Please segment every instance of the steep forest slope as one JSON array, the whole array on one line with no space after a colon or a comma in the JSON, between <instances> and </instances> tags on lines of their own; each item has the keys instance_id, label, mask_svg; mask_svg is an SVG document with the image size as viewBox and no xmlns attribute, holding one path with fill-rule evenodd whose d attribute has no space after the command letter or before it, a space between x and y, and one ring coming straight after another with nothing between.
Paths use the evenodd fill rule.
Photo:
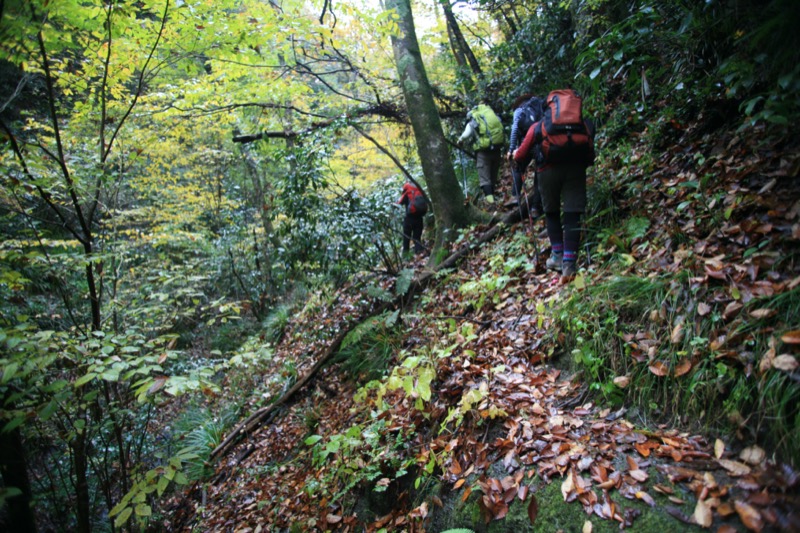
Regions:
<instances>
[{"instance_id":1,"label":"steep forest slope","mask_svg":"<svg viewBox=\"0 0 800 533\"><path fill-rule=\"evenodd\" d=\"M37 531L588 531L627 528L638 530L795 531L798 525L800 286L800 144L794 131L800 118L800 3L795 0L320 0L169 0L84 2L0 1L0 530ZM507 210L487 205L470 147L458 144L468 111L484 101L509 125L515 103L568 85L578 91L597 131L577 277L566 285L544 268L549 252L543 221L529 218L525 205ZM432 251L410 258L400 249L403 215L397 198L404 181L417 181L430 200L424 239ZM503 167L496 207L510 198L509 168Z\"/></svg>"},{"instance_id":2,"label":"steep forest slope","mask_svg":"<svg viewBox=\"0 0 800 533\"><path fill-rule=\"evenodd\" d=\"M463 258L434 274L416 295L409 294L409 272L397 279L354 280L334 295L316 295L287 321L267 375L254 377L274 383L270 398L251 398L252 411L281 396L294 382L287 373L301 377L333 347L335 354L304 386L243 435L237 447L227 449L210 481L175 499L164 524L170 529L250 531L442 531L454 527L479 531L603 531L629 527L635 530L793 531L799 528L797 459L798 413L797 361L800 307L797 245L800 238L800 152L797 139L782 128L735 128L707 107L693 120L667 125L656 146L646 131L607 145L590 175L592 212L584 225L588 243L576 281L562 286L557 275L542 268L546 251L542 221L502 224L493 239L472 247L491 227L477 227L452 246ZM418 278L426 270L419 256L410 266ZM243 383L228 382L227 387L243 391Z\"/></svg>"}]
</instances>

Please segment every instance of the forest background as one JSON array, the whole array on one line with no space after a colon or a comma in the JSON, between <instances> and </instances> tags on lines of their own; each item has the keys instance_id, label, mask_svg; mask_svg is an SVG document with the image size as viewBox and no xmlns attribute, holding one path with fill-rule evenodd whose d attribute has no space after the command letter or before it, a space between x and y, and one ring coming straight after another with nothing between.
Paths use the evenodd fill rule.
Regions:
<instances>
[{"instance_id":1,"label":"forest background","mask_svg":"<svg viewBox=\"0 0 800 533\"><path fill-rule=\"evenodd\" d=\"M414 1L413 12L420 54L430 83L409 83L406 70L414 55L409 2L184 0L92 3L69 0L0 2L0 181L0 344L2 407L0 517L12 529L65 531L170 529L183 486L207 486L215 471L213 453L240 419L280 398L312 364L309 347L327 343L360 391L406 391L410 404L424 414L442 369L401 349L413 328L406 311L415 274L440 264L494 220L476 204L477 178L470 155L455 149L467 109L484 99L510 124L512 103L518 96L570 85L583 94L586 113L597 122L598 164L592 169L585 255L592 260L576 295L535 303L551 336L532 350L547 359L565 352L596 398L614 405L636 405L647 418L715 431L733 441L764 446L776 464L796 464L799 425L796 351L799 340L797 142L790 134L800 112L799 3L788 0ZM403 429L361 423L323 435L318 414L307 415L303 445L319 474L307 493L324 495L334 512L326 528L351 527L335 519L378 479L434 478L446 460L393 448L390 459L379 454L389 440L419 443L418 421ZM458 281L464 313L492 304L518 271L530 272L530 246L512 238L486 271ZM406 262L399 249L401 214L395 203L406 178L422 184L434 204L425 241L433 244L427 265ZM291 329L302 339L302 323L317 320L324 330L295 361L275 355ZM475 397L441 419L495 420ZM361 307L382 310L348 338L342 323L360 318ZM583 284L600 270L624 277L612 281ZM413 504L405 519L421 528L426 519ZM653 358L660 337L671 347L666 360ZM325 309L351 314L340 322L322 320ZM423 143L416 125L424 120L435 137ZM460 325L450 333L462 344L474 338ZM292 522L303 531L313 519L298 513ZM406 105L418 93L436 106ZM621 305L620 291L642 308Z\"/></svg>"}]
</instances>

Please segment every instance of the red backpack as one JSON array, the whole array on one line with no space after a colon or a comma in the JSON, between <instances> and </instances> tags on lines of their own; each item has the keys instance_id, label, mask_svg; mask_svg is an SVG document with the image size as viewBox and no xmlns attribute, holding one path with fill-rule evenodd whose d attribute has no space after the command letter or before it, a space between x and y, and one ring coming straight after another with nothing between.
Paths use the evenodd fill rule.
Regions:
<instances>
[{"instance_id":1,"label":"red backpack","mask_svg":"<svg viewBox=\"0 0 800 533\"><path fill-rule=\"evenodd\" d=\"M409 214L426 215L428 208L427 202L421 190L413 185L406 188L406 193L408 197L408 204L407 208Z\"/></svg>"},{"instance_id":2,"label":"red backpack","mask_svg":"<svg viewBox=\"0 0 800 533\"><path fill-rule=\"evenodd\" d=\"M535 140L540 143L543 164L583 163L586 167L594 163L594 145L593 132L582 116L582 99L573 89L551 91L546 100L543 119L535 125Z\"/></svg>"}]
</instances>

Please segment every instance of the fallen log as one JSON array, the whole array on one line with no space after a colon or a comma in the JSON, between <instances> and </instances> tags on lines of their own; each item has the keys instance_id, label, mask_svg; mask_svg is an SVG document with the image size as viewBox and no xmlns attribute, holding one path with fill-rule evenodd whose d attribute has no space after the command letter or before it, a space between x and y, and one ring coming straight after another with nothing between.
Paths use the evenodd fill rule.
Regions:
<instances>
[{"instance_id":1,"label":"fallen log","mask_svg":"<svg viewBox=\"0 0 800 533\"><path fill-rule=\"evenodd\" d=\"M296 392L306 384L338 349L351 328L348 328L339 333L320 358L302 379L298 381L282 396L270 405L260 408L239 424L210 454L211 459L226 454L243 437L249 434L259 427L262 421L268 417L270 413L284 403Z\"/></svg>"}]
</instances>

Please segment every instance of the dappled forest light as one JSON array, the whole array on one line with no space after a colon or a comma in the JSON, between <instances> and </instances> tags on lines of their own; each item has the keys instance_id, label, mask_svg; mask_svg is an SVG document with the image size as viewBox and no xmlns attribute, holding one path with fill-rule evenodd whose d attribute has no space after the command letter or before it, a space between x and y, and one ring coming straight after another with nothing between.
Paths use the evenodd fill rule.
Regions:
<instances>
[{"instance_id":1,"label":"dappled forest light","mask_svg":"<svg viewBox=\"0 0 800 533\"><path fill-rule=\"evenodd\" d=\"M419 0L351 1L164 0L88 2L0 1L0 394L0 525L4 531L207 531L476 532L503 531L799 531L800 375L800 142L794 132L800 113L800 3L790 0L529 0ZM408 183L422 190L418 213L400 195Z\"/></svg>"}]
</instances>

